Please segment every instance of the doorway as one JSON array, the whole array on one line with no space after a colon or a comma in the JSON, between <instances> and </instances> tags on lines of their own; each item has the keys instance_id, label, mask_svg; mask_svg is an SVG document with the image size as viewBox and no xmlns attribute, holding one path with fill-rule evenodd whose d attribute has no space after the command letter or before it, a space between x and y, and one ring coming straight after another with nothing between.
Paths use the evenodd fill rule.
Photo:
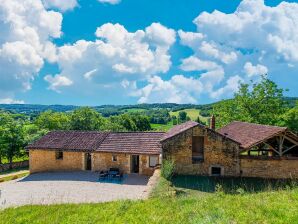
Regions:
<instances>
[{"instance_id":1,"label":"doorway","mask_svg":"<svg viewBox=\"0 0 298 224\"><path fill-rule=\"evenodd\" d=\"M139 155L132 155L131 158L131 173L139 173Z\"/></svg>"},{"instance_id":2,"label":"doorway","mask_svg":"<svg viewBox=\"0 0 298 224\"><path fill-rule=\"evenodd\" d=\"M86 158L86 170L91 170L92 165L91 162L91 154L90 153L87 153L85 154Z\"/></svg>"}]
</instances>

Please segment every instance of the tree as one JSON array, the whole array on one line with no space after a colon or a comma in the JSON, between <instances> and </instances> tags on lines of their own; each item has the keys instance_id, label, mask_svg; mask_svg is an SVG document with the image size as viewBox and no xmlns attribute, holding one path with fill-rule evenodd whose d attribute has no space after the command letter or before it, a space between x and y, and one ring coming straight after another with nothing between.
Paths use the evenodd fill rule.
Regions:
<instances>
[{"instance_id":1,"label":"tree","mask_svg":"<svg viewBox=\"0 0 298 224\"><path fill-rule=\"evenodd\" d=\"M137 127L133 120L132 119L128 114L121 114L123 115L115 116L110 117L110 119L112 123L116 123L122 126L128 131L137 131Z\"/></svg>"},{"instance_id":2,"label":"tree","mask_svg":"<svg viewBox=\"0 0 298 224\"><path fill-rule=\"evenodd\" d=\"M81 107L83 108L76 109L70 116L70 129L75 130L101 130L101 128L105 123L106 122L104 118L96 111L95 110L88 107Z\"/></svg>"},{"instance_id":3,"label":"tree","mask_svg":"<svg viewBox=\"0 0 298 224\"><path fill-rule=\"evenodd\" d=\"M217 120L217 126L220 127L225 125L235 120L262 124L275 125L279 124L280 117L286 110L286 103L283 99L283 89L279 88L274 82L268 79L263 75L261 81L258 83L252 83L252 85L246 84L241 84L237 93L235 94L234 99L222 101L214 107L214 113L218 119Z\"/></svg>"},{"instance_id":4,"label":"tree","mask_svg":"<svg viewBox=\"0 0 298 224\"><path fill-rule=\"evenodd\" d=\"M180 123L185 122L187 118L187 113L184 111L180 111L178 117Z\"/></svg>"},{"instance_id":5,"label":"tree","mask_svg":"<svg viewBox=\"0 0 298 224\"><path fill-rule=\"evenodd\" d=\"M0 140L0 144L4 149L4 153L7 159L9 160L10 168L11 170L12 166L13 158L16 156L20 156L24 153L23 149L26 144L25 137L25 136L22 125L17 121L12 121L5 126L1 132Z\"/></svg>"},{"instance_id":6,"label":"tree","mask_svg":"<svg viewBox=\"0 0 298 224\"><path fill-rule=\"evenodd\" d=\"M177 123L177 118L174 114L172 117L172 119L173 125L177 125L178 121Z\"/></svg>"},{"instance_id":7,"label":"tree","mask_svg":"<svg viewBox=\"0 0 298 224\"><path fill-rule=\"evenodd\" d=\"M35 123L38 126L43 129L52 130L68 130L70 127L70 118L66 113L58 112L54 112L50 110L49 110L42 113L36 118Z\"/></svg>"},{"instance_id":8,"label":"tree","mask_svg":"<svg viewBox=\"0 0 298 224\"><path fill-rule=\"evenodd\" d=\"M150 121L148 117L143 115L134 114L130 116L132 117L132 119L136 126L137 131L147 131L151 130L151 128Z\"/></svg>"},{"instance_id":9,"label":"tree","mask_svg":"<svg viewBox=\"0 0 298 224\"><path fill-rule=\"evenodd\" d=\"M4 134L5 129L6 125L13 121L13 119L11 115L11 114L3 112L0 113L0 164L2 164L2 160L5 156L5 144L2 143L2 139L1 135L2 137Z\"/></svg>"},{"instance_id":10,"label":"tree","mask_svg":"<svg viewBox=\"0 0 298 224\"><path fill-rule=\"evenodd\" d=\"M298 134L298 102L297 100L296 105L294 108L290 109L281 116L281 121L280 125L282 126L286 126L287 127L293 131L297 132Z\"/></svg>"}]
</instances>

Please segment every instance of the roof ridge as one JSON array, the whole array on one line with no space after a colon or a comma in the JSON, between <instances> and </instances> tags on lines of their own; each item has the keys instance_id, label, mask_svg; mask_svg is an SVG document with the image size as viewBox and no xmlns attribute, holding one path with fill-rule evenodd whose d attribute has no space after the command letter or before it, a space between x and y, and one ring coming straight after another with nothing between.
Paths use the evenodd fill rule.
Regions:
<instances>
[{"instance_id":1,"label":"roof ridge","mask_svg":"<svg viewBox=\"0 0 298 224\"><path fill-rule=\"evenodd\" d=\"M232 122L226 125L226 126L233 123L243 123L255 125L261 126L274 127L279 128L283 128L287 129L287 127L281 126L271 125L265 124L261 124L249 122L243 121L232 121Z\"/></svg>"}]
</instances>

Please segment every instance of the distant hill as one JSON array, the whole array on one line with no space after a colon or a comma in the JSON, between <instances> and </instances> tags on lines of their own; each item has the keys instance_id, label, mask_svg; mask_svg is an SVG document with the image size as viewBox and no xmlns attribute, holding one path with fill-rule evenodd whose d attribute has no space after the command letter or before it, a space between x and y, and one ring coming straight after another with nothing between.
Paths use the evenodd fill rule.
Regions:
<instances>
[{"instance_id":1,"label":"distant hill","mask_svg":"<svg viewBox=\"0 0 298 224\"><path fill-rule=\"evenodd\" d=\"M130 111L146 110L153 109L167 109L174 112L186 109L196 109L201 110L201 115L205 116L202 113L207 112L212 109L213 106L221 101L209 104L198 105L192 104L186 104L164 103L147 104L125 105L104 105L91 107L98 111L104 113L108 111L110 115L111 114L117 114ZM49 110L60 112L65 112L72 111L80 106L68 105L49 105L27 104L0 104L0 109L8 111L15 113L28 114L37 114L44 111ZM298 97L285 97L285 100L289 103L289 107L294 107L297 100L298 102Z\"/></svg>"}]
</instances>

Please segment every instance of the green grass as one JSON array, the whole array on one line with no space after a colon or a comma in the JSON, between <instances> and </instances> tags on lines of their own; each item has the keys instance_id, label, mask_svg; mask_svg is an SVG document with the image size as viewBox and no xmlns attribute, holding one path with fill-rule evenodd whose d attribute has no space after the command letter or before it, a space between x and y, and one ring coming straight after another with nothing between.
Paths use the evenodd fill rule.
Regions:
<instances>
[{"instance_id":1,"label":"green grass","mask_svg":"<svg viewBox=\"0 0 298 224\"><path fill-rule=\"evenodd\" d=\"M4 182L16 179L29 175L29 171L26 172L18 174L14 174L12 173L11 175L4 177L0 178L0 185L2 181L3 182Z\"/></svg>"},{"instance_id":2,"label":"green grass","mask_svg":"<svg viewBox=\"0 0 298 224\"><path fill-rule=\"evenodd\" d=\"M172 122L167 123L169 124L152 124L151 122L151 127L153 131L168 131L171 127L172 129L173 125Z\"/></svg>"},{"instance_id":3,"label":"green grass","mask_svg":"<svg viewBox=\"0 0 298 224\"><path fill-rule=\"evenodd\" d=\"M178 117L180 111L185 111L187 113L187 117L188 115L191 119L192 120L197 120L198 115L199 116L201 121L206 122L207 122L208 118L206 117L201 116L200 114L200 110L198 109L186 109L182 110L173 112L170 112L171 117L172 116L174 116Z\"/></svg>"},{"instance_id":4,"label":"green grass","mask_svg":"<svg viewBox=\"0 0 298 224\"><path fill-rule=\"evenodd\" d=\"M10 208L0 212L0 223L97 223L201 223L262 223L298 223L298 188L294 186L284 188L272 189L252 193L243 191L232 194L220 190L224 188L216 187L217 191L214 193L199 191L196 184L204 179L198 179L191 177L182 176L175 178L172 184L162 178L152 193L151 198L147 200L131 201L118 201L106 203L94 204L70 204L43 206L25 206L17 208ZM192 182L189 185L181 186L188 181ZM230 179L225 182L229 183ZM250 182L253 180L246 180Z\"/></svg>"},{"instance_id":5,"label":"green grass","mask_svg":"<svg viewBox=\"0 0 298 224\"><path fill-rule=\"evenodd\" d=\"M25 156L14 158L13 157L13 162L18 162L26 160L30 159L29 158L27 155L23 155ZM2 164L4 164L9 163L8 159L4 158L2 158Z\"/></svg>"},{"instance_id":6,"label":"green grass","mask_svg":"<svg viewBox=\"0 0 298 224\"><path fill-rule=\"evenodd\" d=\"M28 170L28 167L23 167L21 168L17 168L13 169L0 172L0 175L4 175L13 173L25 170Z\"/></svg>"},{"instance_id":7,"label":"green grass","mask_svg":"<svg viewBox=\"0 0 298 224\"><path fill-rule=\"evenodd\" d=\"M140 108L130 108L128 109L124 109L120 111L124 112L135 113L142 112L146 111L146 109Z\"/></svg>"}]
</instances>

